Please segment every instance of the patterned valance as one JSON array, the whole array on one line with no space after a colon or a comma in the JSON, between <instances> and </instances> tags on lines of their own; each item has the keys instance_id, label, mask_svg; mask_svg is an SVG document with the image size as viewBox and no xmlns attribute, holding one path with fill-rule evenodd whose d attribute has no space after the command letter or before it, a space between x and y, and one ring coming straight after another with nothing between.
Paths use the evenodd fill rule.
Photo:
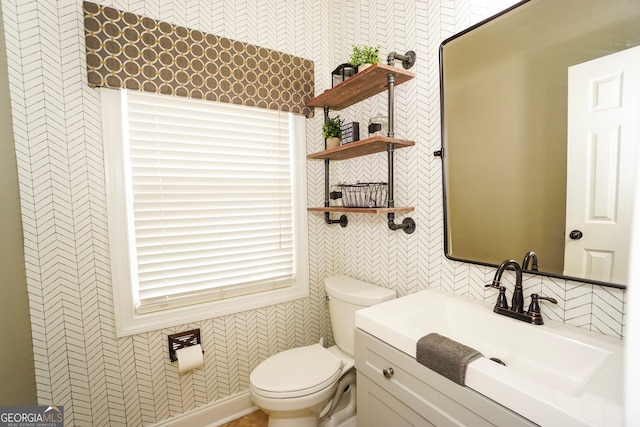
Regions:
<instances>
[{"instance_id":1,"label":"patterned valance","mask_svg":"<svg viewBox=\"0 0 640 427\"><path fill-rule=\"evenodd\" d=\"M313 109L304 106L314 95L314 64L310 60L257 46L213 35L88 2L83 2L87 58L88 80L90 85L102 87L123 88L245 105L291 112L313 116Z\"/></svg>"}]
</instances>

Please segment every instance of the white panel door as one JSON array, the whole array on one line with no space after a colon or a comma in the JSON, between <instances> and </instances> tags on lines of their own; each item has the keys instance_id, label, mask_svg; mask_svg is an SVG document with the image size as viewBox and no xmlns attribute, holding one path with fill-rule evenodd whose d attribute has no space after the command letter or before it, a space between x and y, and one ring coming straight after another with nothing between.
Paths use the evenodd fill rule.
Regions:
<instances>
[{"instance_id":1,"label":"white panel door","mask_svg":"<svg viewBox=\"0 0 640 427\"><path fill-rule=\"evenodd\" d=\"M640 46L574 66L569 68L567 167L567 196L564 274L570 276L583 277L626 285L629 255L629 241L631 221L634 174L638 163L640 128Z\"/></svg>"}]
</instances>

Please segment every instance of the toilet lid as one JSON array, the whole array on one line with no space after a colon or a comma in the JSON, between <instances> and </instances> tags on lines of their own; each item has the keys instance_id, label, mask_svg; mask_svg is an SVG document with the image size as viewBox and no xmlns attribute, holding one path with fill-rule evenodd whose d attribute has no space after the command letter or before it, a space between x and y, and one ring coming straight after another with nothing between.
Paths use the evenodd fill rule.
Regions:
<instances>
[{"instance_id":1,"label":"toilet lid","mask_svg":"<svg viewBox=\"0 0 640 427\"><path fill-rule=\"evenodd\" d=\"M330 385L341 376L343 361L338 357L324 348L319 343L314 345L286 350L270 357L261 363L251 372L250 379L252 386L274 397L288 397L301 396L313 393Z\"/></svg>"}]
</instances>

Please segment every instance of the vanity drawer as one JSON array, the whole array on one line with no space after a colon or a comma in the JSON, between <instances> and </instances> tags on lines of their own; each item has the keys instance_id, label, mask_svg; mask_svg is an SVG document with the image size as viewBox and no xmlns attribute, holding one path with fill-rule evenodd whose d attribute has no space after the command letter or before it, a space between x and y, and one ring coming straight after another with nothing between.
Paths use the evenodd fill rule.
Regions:
<instances>
[{"instance_id":1,"label":"vanity drawer","mask_svg":"<svg viewBox=\"0 0 640 427\"><path fill-rule=\"evenodd\" d=\"M358 376L358 399L361 400L360 393L373 394L365 387L364 391L362 385L369 383L360 381L361 376L366 376L370 382L405 405L424 419L424 424L409 424L416 425L462 426L534 426L535 424L469 388L460 386L420 364L413 358L357 328L355 363ZM365 408L359 405L358 421L365 425L365 415L360 416L360 410ZM392 367L393 373L382 374L384 370Z\"/></svg>"},{"instance_id":2,"label":"vanity drawer","mask_svg":"<svg viewBox=\"0 0 640 427\"><path fill-rule=\"evenodd\" d=\"M369 427L437 427L393 395L375 384L366 376L358 373L357 378L357 425Z\"/></svg>"}]
</instances>

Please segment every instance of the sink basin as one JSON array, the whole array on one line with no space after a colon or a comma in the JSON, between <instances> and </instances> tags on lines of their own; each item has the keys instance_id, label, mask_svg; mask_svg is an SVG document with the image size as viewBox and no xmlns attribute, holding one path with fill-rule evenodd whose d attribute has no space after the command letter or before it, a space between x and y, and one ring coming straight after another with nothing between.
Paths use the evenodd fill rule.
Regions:
<instances>
[{"instance_id":1,"label":"sink basin","mask_svg":"<svg viewBox=\"0 0 640 427\"><path fill-rule=\"evenodd\" d=\"M487 304L437 290L427 290L358 311L356 315L356 326L415 358L416 342L427 333L436 332L480 351L484 356L468 365L465 385L541 425L608 426L622 424L623 354L622 340L592 333L576 327L546 320L545 325L537 326L493 313L493 304ZM504 365L494 362L491 358L500 360Z\"/></svg>"}]
</instances>

